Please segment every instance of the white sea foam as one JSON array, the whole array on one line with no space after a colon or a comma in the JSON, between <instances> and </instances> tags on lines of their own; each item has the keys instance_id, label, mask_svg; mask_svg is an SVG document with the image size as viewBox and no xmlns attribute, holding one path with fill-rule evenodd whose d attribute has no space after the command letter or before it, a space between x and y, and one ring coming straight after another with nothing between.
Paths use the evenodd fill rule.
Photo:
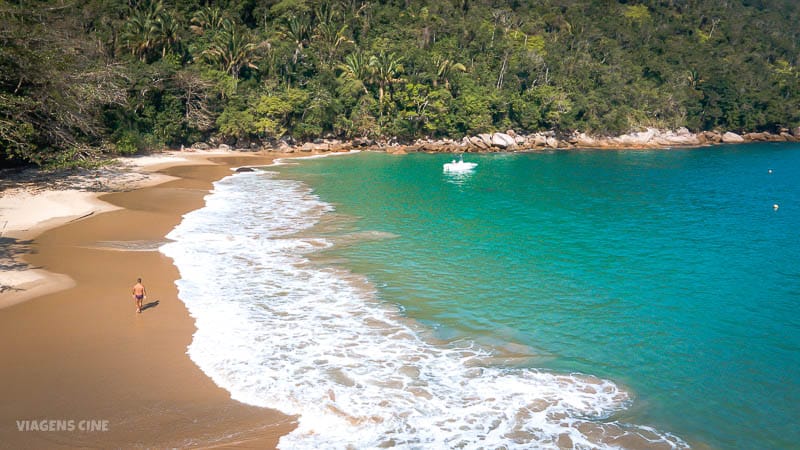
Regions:
<instances>
[{"instance_id":1,"label":"white sea foam","mask_svg":"<svg viewBox=\"0 0 800 450\"><path fill-rule=\"evenodd\" d=\"M205 208L187 214L160 251L173 258L180 272L179 293L198 325L188 353L201 369L239 401L299 415L299 427L280 441L280 448L546 448L687 447L679 438L644 427L614 422L613 414L630 404L629 394L612 382L585 375L551 373L532 369L506 368L485 365L487 352L470 343L460 348L432 344L392 306L380 302L355 276L338 269L319 267L308 260L308 253L332 245L328 240L301 235L334 208L318 199L300 182L277 179L270 172L236 174L216 183Z\"/></svg>"}]
</instances>

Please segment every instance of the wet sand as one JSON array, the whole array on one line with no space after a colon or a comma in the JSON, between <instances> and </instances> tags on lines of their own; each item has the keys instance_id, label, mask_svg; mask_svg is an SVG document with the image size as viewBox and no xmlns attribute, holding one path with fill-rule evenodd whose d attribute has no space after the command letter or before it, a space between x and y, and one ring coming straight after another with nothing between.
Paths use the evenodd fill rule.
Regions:
<instances>
[{"instance_id":1,"label":"wet sand","mask_svg":"<svg viewBox=\"0 0 800 450\"><path fill-rule=\"evenodd\" d=\"M207 447L274 448L280 436L294 429L295 419L276 411L245 405L230 399L229 393L216 386L185 354L195 329L193 320L178 297L174 282L179 275L171 260L156 250L166 234L179 223L183 214L202 206L212 182L230 174L232 166L269 164L272 157L240 156L211 159L218 165L186 165L167 168L162 171L178 179L135 191L102 195L99 199L121 207L46 231L34 239L24 259L34 267L69 276L74 282L73 287L0 309L0 448L92 447L97 448ZM148 291L143 314L136 314L130 288L140 276ZM76 429L64 431L19 431L18 427L54 420ZM90 422L101 430L80 430Z\"/></svg>"}]
</instances>

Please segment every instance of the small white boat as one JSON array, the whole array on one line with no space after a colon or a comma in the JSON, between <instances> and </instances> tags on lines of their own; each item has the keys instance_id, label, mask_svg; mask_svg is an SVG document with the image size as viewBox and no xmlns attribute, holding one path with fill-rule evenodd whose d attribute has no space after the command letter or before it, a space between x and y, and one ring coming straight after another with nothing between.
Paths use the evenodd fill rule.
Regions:
<instances>
[{"instance_id":1,"label":"small white boat","mask_svg":"<svg viewBox=\"0 0 800 450\"><path fill-rule=\"evenodd\" d=\"M465 172L469 171L473 169L477 166L477 163L463 161L463 156L461 156L459 160L455 160L455 159L450 162L443 165L444 172Z\"/></svg>"}]
</instances>

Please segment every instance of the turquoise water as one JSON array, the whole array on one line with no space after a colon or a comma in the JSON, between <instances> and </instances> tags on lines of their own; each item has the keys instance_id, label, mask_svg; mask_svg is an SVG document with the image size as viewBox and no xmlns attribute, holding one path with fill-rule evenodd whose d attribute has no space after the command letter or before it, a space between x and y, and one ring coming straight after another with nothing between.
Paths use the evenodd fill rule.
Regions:
<instances>
[{"instance_id":1,"label":"turquoise water","mask_svg":"<svg viewBox=\"0 0 800 450\"><path fill-rule=\"evenodd\" d=\"M423 325L436 339L476 341L498 352L501 364L582 373L610 379L632 392L636 400L618 419L676 434L697 448L796 448L800 440L800 316L800 146L788 144L751 145L662 151L575 151L546 153L467 155L466 160L479 163L475 172L461 176L442 173L442 165L453 156L420 154L397 156L375 153L311 160L281 167L282 177L305 181L322 200L335 206L339 233L369 233L393 238L365 239L334 247L326 256L370 281L382 301L401 306L403 314Z\"/></svg>"}]
</instances>

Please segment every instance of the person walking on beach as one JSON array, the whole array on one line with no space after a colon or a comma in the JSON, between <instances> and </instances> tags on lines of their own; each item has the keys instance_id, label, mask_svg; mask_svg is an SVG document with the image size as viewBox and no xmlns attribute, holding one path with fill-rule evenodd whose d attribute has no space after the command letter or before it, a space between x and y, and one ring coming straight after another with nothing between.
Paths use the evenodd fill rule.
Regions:
<instances>
[{"instance_id":1,"label":"person walking on beach","mask_svg":"<svg viewBox=\"0 0 800 450\"><path fill-rule=\"evenodd\" d=\"M142 309L142 303L146 296L146 289L142 283L142 279L138 277L137 282L132 289L132 295L136 303L137 313L141 313Z\"/></svg>"}]
</instances>

